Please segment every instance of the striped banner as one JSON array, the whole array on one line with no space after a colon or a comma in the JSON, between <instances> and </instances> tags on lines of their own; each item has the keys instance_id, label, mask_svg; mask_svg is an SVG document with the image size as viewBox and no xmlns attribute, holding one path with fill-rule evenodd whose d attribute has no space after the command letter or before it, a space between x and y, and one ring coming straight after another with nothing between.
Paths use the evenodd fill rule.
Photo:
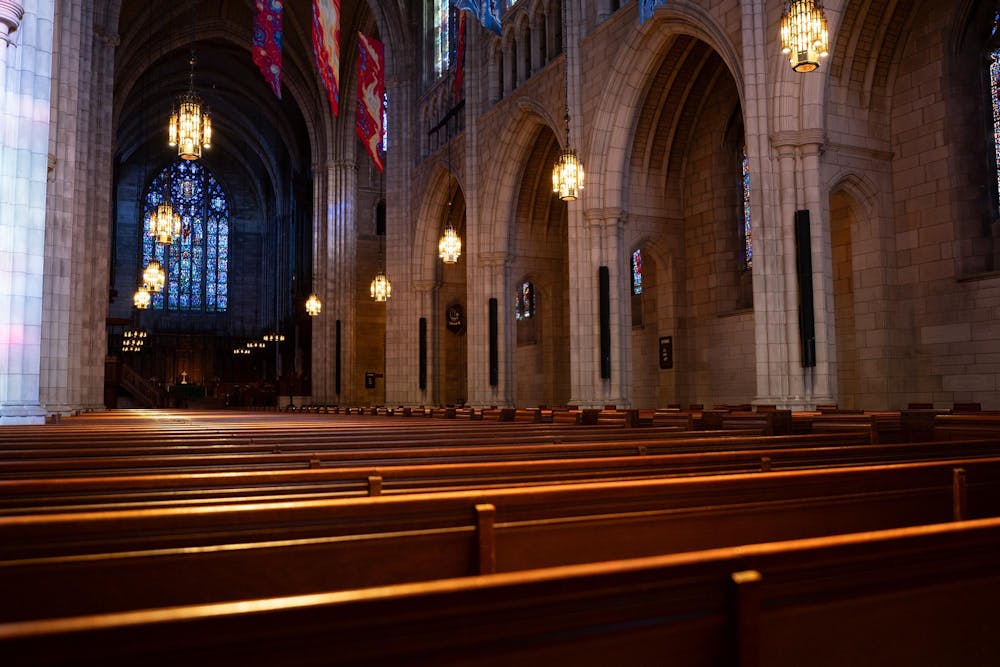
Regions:
<instances>
[{"instance_id":1,"label":"striped banner","mask_svg":"<svg viewBox=\"0 0 1000 667\"><path fill-rule=\"evenodd\" d=\"M320 76L326 88L332 111L336 117L339 113L339 74L340 52L340 0L313 0L313 22L312 37L314 52Z\"/></svg>"},{"instance_id":2,"label":"striped banner","mask_svg":"<svg viewBox=\"0 0 1000 667\"><path fill-rule=\"evenodd\" d=\"M384 81L384 45L379 41L359 33L358 38L359 55L358 66L356 129L357 136L361 139L379 171L383 171L383 161L380 148L383 136L382 115L385 86Z\"/></svg>"},{"instance_id":3,"label":"striped banner","mask_svg":"<svg viewBox=\"0 0 1000 667\"><path fill-rule=\"evenodd\" d=\"M276 96L281 99L282 47L282 13L283 5L282 0L256 0L256 13L254 17L253 32L253 60Z\"/></svg>"},{"instance_id":4,"label":"striped banner","mask_svg":"<svg viewBox=\"0 0 1000 667\"><path fill-rule=\"evenodd\" d=\"M471 12L484 27L498 35L502 32L501 22L500 5L499 0L451 0L451 5L460 11L466 11Z\"/></svg>"}]
</instances>

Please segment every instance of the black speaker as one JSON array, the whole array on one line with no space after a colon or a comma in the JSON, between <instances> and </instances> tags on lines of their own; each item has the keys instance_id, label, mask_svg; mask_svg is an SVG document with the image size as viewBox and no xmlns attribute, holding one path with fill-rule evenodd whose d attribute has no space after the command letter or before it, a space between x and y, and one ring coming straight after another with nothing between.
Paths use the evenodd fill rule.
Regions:
<instances>
[{"instance_id":1,"label":"black speaker","mask_svg":"<svg viewBox=\"0 0 1000 667\"><path fill-rule=\"evenodd\" d=\"M498 332L498 302L496 298L490 298L488 306L489 348L489 382L491 386L498 386L499 382Z\"/></svg>"},{"instance_id":2,"label":"black speaker","mask_svg":"<svg viewBox=\"0 0 1000 667\"><path fill-rule=\"evenodd\" d=\"M801 351L801 362L803 367L814 367L816 363L815 328L810 234L810 214L808 210L797 210L794 219L796 250L796 267L799 290L799 327Z\"/></svg>"},{"instance_id":3,"label":"black speaker","mask_svg":"<svg viewBox=\"0 0 1000 667\"><path fill-rule=\"evenodd\" d=\"M611 339L610 316L610 281L609 270L607 266L599 266L599 299L600 377L605 380L611 377Z\"/></svg>"},{"instance_id":4,"label":"black speaker","mask_svg":"<svg viewBox=\"0 0 1000 667\"><path fill-rule=\"evenodd\" d=\"M419 365L419 388L425 391L427 384L427 319L423 317L419 318L418 335L418 343L419 347L418 351Z\"/></svg>"},{"instance_id":5,"label":"black speaker","mask_svg":"<svg viewBox=\"0 0 1000 667\"><path fill-rule=\"evenodd\" d=\"M341 392L341 320L337 319L335 325L335 392L338 396Z\"/></svg>"}]
</instances>

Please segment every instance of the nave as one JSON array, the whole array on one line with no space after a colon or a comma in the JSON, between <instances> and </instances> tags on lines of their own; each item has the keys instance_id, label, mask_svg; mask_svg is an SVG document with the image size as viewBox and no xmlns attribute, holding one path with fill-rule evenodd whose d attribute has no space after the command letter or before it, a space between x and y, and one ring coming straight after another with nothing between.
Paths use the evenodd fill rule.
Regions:
<instances>
[{"instance_id":1,"label":"nave","mask_svg":"<svg viewBox=\"0 0 1000 667\"><path fill-rule=\"evenodd\" d=\"M392 660L402 664L936 665L989 663L998 617L993 601L1000 588L994 565L1000 541L1000 414L917 408L894 413L753 411L719 405L703 410L652 411L600 410L597 414L491 410L420 410L317 412L107 411L0 430L0 652L10 664L367 664Z\"/></svg>"}]
</instances>

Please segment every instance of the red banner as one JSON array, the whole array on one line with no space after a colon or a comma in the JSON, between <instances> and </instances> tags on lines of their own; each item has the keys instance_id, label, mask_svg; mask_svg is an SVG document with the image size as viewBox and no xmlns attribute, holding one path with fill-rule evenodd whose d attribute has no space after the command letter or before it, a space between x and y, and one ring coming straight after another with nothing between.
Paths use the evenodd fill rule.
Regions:
<instances>
[{"instance_id":1,"label":"red banner","mask_svg":"<svg viewBox=\"0 0 1000 667\"><path fill-rule=\"evenodd\" d=\"M312 37L314 52L320 76L326 88L329 101L334 115L338 115L339 111L340 14L341 5L340 0L313 0L313 22Z\"/></svg>"},{"instance_id":2,"label":"red banner","mask_svg":"<svg viewBox=\"0 0 1000 667\"><path fill-rule=\"evenodd\" d=\"M281 99L282 47L282 0L256 0L256 11L253 28L253 61L257 66L277 97Z\"/></svg>"},{"instance_id":3,"label":"red banner","mask_svg":"<svg viewBox=\"0 0 1000 667\"><path fill-rule=\"evenodd\" d=\"M359 50L356 125L356 133L365 145L379 171L383 170L381 146L383 137L383 105L385 87L384 82L384 45L379 41L359 33L358 38Z\"/></svg>"}]
</instances>

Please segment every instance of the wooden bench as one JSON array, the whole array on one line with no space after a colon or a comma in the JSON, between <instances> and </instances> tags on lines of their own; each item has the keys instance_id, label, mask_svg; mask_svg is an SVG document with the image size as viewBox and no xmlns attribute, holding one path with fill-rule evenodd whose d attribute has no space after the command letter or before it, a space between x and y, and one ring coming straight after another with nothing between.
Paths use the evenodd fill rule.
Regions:
<instances>
[{"instance_id":1,"label":"wooden bench","mask_svg":"<svg viewBox=\"0 0 1000 667\"><path fill-rule=\"evenodd\" d=\"M1000 620L995 601L1000 594L995 558L1000 548L1000 519L917 527L479 577L287 597L0 625L0 652L13 664L178 665L192 660L215 665L316 665L336 660L339 664L468 664L487 665L598 664L700 666L705 664L834 667L845 665L988 665L995 661L995 630Z\"/></svg>"},{"instance_id":2,"label":"wooden bench","mask_svg":"<svg viewBox=\"0 0 1000 667\"><path fill-rule=\"evenodd\" d=\"M5 594L0 619L7 621L50 616L55 598L62 613L71 614L312 592L661 554L804 537L812 537L995 515L1000 511L1000 458L962 461L697 478L585 484L371 498L194 508L0 517L0 588Z\"/></svg>"},{"instance_id":3,"label":"wooden bench","mask_svg":"<svg viewBox=\"0 0 1000 667\"><path fill-rule=\"evenodd\" d=\"M981 413L947 414L934 414L933 434L935 439L940 440L965 439L979 437L994 437L1000 434L1000 413L979 412Z\"/></svg>"}]
</instances>

